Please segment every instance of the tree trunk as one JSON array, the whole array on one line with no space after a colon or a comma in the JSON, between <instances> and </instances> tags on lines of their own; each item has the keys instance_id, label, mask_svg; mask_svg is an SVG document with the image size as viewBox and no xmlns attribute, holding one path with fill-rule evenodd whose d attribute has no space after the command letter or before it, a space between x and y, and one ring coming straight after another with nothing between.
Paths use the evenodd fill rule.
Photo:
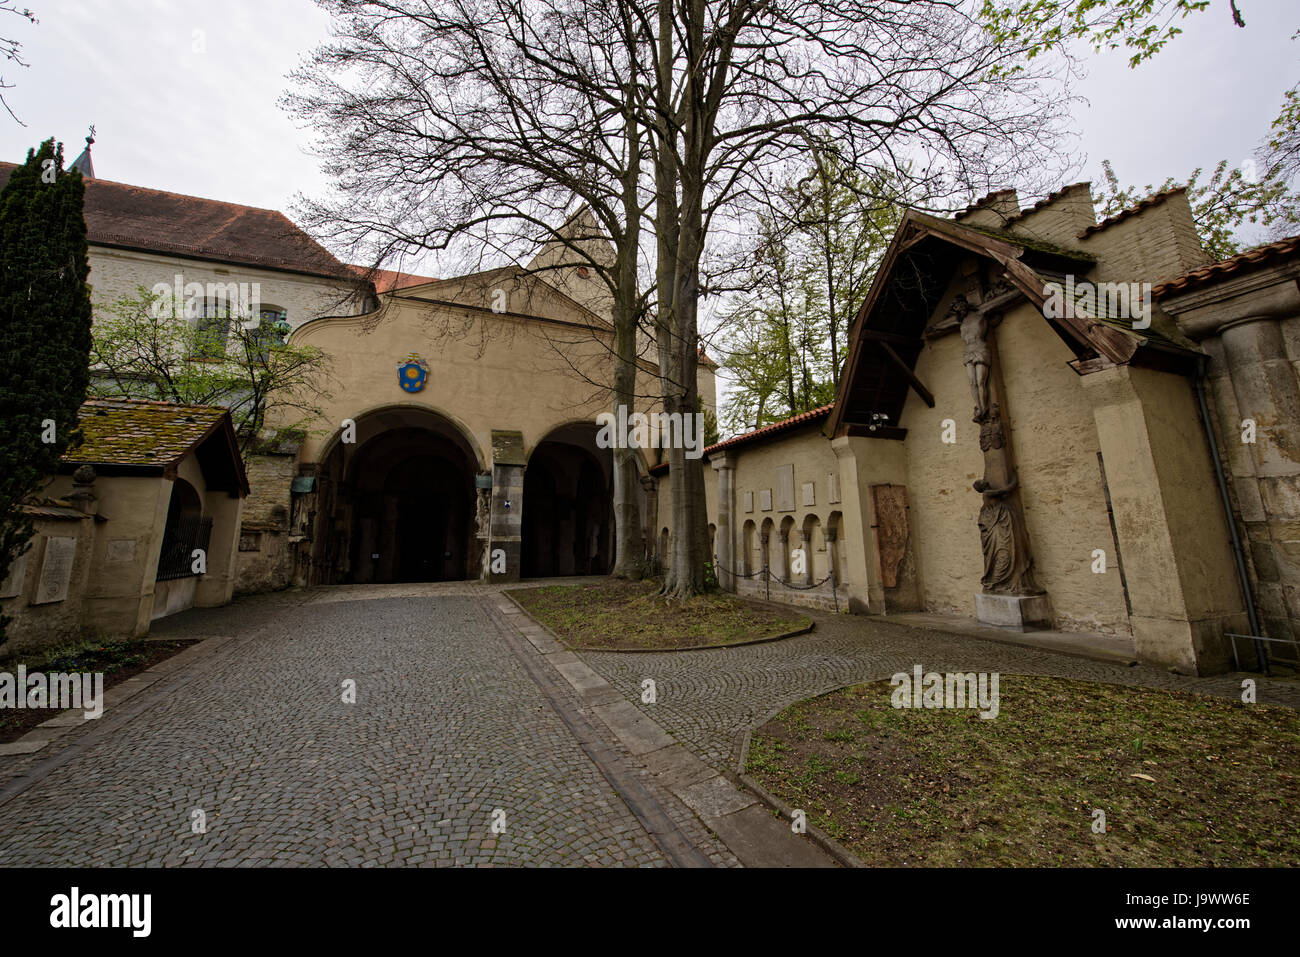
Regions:
<instances>
[{"instance_id":1,"label":"tree trunk","mask_svg":"<svg viewBox=\"0 0 1300 957\"><path fill-rule=\"evenodd\" d=\"M637 284L637 273L641 210L638 193L642 166L641 130L635 110L635 86L627 89L625 124L629 153L622 186L624 214L624 236L618 250L616 264L616 292L613 310L615 330L614 409L617 422L625 421L619 409L624 408L630 418L636 397L636 377L637 331L640 312ZM613 469L616 553L613 576L638 581L645 573L645 554L640 505L641 490L636 450L624 447L621 439L613 449Z\"/></svg>"}]
</instances>

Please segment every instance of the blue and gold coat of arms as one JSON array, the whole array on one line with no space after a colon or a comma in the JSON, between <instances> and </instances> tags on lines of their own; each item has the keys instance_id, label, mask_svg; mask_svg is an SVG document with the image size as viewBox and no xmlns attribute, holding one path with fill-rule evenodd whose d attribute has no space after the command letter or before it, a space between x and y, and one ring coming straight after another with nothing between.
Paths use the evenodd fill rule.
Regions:
<instances>
[{"instance_id":1,"label":"blue and gold coat of arms","mask_svg":"<svg viewBox=\"0 0 1300 957\"><path fill-rule=\"evenodd\" d=\"M400 387L408 393L418 393L425 387L430 370L428 365L417 353L411 353L404 362L399 363L397 367Z\"/></svg>"}]
</instances>

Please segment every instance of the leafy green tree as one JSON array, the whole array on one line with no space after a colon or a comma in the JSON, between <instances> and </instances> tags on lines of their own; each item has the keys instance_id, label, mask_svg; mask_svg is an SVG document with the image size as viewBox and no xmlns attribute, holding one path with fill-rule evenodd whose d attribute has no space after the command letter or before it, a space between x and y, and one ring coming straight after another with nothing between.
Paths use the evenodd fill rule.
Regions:
<instances>
[{"instance_id":1,"label":"leafy green tree","mask_svg":"<svg viewBox=\"0 0 1300 957\"><path fill-rule=\"evenodd\" d=\"M1130 50L1129 66L1135 68L1158 53L1183 30L1177 25L1188 16L1209 9L1210 0L984 0L980 17L995 40L1025 44L1028 60L1074 41L1088 43L1095 51L1125 49ZM1196 184L1202 170L1196 170L1189 179L1189 196L1207 249L1219 259L1239 251L1241 246L1233 237L1232 230L1248 222L1270 227L1274 237L1287 233L1296 222L1296 196L1289 189L1300 172L1300 85L1284 93L1282 108L1262 146L1257 167L1227 171L1227 161L1220 163L1205 186ZM1121 190L1108 170L1108 187L1101 200L1108 202L1117 197L1144 199L1140 189ZM1240 29L1247 25L1236 0L1229 0L1230 22ZM1148 185L1145 196L1157 191ZM1169 179L1163 189L1174 184Z\"/></svg>"},{"instance_id":2,"label":"leafy green tree","mask_svg":"<svg viewBox=\"0 0 1300 957\"><path fill-rule=\"evenodd\" d=\"M25 163L15 169L0 194L0 492L0 580L6 577L13 563L28 550L35 529L21 508L59 467L61 457L78 439L78 410L86 394L91 333L88 250L83 211L84 184L78 171L64 171L62 146L50 138L28 154ZM0 643L4 640L5 619L0 615Z\"/></svg>"},{"instance_id":3,"label":"leafy green tree","mask_svg":"<svg viewBox=\"0 0 1300 957\"><path fill-rule=\"evenodd\" d=\"M1027 60L1073 41L1087 42L1098 52L1124 48L1131 51L1130 66L1135 67L1156 54L1183 30L1177 24L1190 14L1207 10L1210 0L985 0L980 15L996 40L1026 44ZM1232 22L1239 27L1246 26L1235 0L1230 0Z\"/></svg>"},{"instance_id":4,"label":"leafy green tree","mask_svg":"<svg viewBox=\"0 0 1300 957\"><path fill-rule=\"evenodd\" d=\"M1258 225L1269 228L1275 233L1292 231L1300 221L1300 196L1290 190L1279 169L1266 170L1263 176L1251 175L1240 167L1229 169L1227 159L1216 165L1207 183L1201 183L1202 168L1195 169L1186 182L1189 202L1202 242L1208 253L1216 259L1227 258L1241 251L1243 245L1236 237L1237 231L1246 224ZM1178 183L1171 177L1159 187L1122 187L1108 159L1102 163L1106 184L1093 201L1099 204L1103 216L1110 216Z\"/></svg>"},{"instance_id":5,"label":"leafy green tree","mask_svg":"<svg viewBox=\"0 0 1300 957\"><path fill-rule=\"evenodd\" d=\"M1300 84L1285 93L1282 110L1271 126L1271 134L1259 153L1266 177L1293 185L1300 174Z\"/></svg>"},{"instance_id":6,"label":"leafy green tree","mask_svg":"<svg viewBox=\"0 0 1300 957\"><path fill-rule=\"evenodd\" d=\"M722 364L732 381L721 419L729 430L737 432L756 428L834 401L851 323L870 285L871 277L901 218L901 196L886 178L852 169L819 150L812 150L812 163L804 174L781 183L767 198L753 245L744 252L734 302L720 317Z\"/></svg>"},{"instance_id":7,"label":"leafy green tree","mask_svg":"<svg viewBox=\"0 0 1300 957\"><path fill-rule=\"evenodd\" d=\"M319 414L328 368L328 357L318 349L284 342L272 318L215 313L199 321L186 315L185 302L174 303L142 286L133 294L99 306L93 334L91 393L98 396L157 399L185 404L229 406L242 452L246 454L267 427L270 415L281 429L294 428Z\"/></svg>"}]
</instances>

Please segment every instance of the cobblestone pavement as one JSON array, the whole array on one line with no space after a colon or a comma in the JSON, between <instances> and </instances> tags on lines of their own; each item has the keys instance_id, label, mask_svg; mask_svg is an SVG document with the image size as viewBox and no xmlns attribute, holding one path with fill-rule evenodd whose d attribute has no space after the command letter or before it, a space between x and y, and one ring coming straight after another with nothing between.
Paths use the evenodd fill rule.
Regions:
<instances>
[{"instance_id":1,"label":"cobblestone pavement","mask_svg":"<svg viewBox=\"0 0 1300 957\"><path fill-rule=\"evenodd\" d=\"M419 586L387 592L325 589L242 600L226 608L195 611L158 623L156 636L232 636L236 638L142 693L155 699L120 729L92 741L93 721L70 744L83 749L61 765L41 772L41 755L0 759L0 782L34 767L42 776L0 807L0 865L560 865L663 866L669 862L538 688L489 617L484 588ZM737 863L680 803L663 811L717 865ZM343 680L356 681L356 704L341 702ZM494 810L505 811L505 833L491 833ZM206 815L206 833L192 833L194 810Z\"/></svg>"},{"instance_id":2,"label":"cobblestone pavement","mask_svg":"<svg viewBox=\"0 0 1300 957\"><path fill-rule=\"evenodd\" d=\"M921 664L925 671L994 671L1006 674L1048 675L1117 684L1163 688L1240 698L1242 678L1256 678L1259 703L1300 707L1300 683L1240 674L1191 679L1146 666L1128 667L902 625L878 618L827 614L800 608L817 622L814 632L778 642L707 651L625 654L602 652L579 652L584 660L657 723L719 770L733 770L740 757L746 731L763 723L793 703L852 684L889 677ZM646 677L656 681L657 703L642 704L637 693ZM1015 706L1003 696L1002 713Z\"/></svg>"}]
</instances>

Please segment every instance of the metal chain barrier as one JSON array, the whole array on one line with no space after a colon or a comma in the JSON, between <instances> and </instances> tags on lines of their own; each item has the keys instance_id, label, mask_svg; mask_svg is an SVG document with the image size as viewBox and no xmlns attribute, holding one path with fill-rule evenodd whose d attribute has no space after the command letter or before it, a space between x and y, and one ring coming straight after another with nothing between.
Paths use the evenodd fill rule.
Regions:
<instances>
[{"instance_id":1,"label":"metal chain barrier","mask_svg":"<svg viewBox=\"0 0 1300 957\"><path fill-rule=\"evenodd\" d=\"M790 590L805 591L816 589L830 581L835 612L838 613L837 583L833 571L820 581L805 585L801 585L783 580L778 576L771 575L770 568L766 563L759 571L751 573L741 573L721 564L715 554L714 559L714 569L720 568L728 574L738 579L755 579L763 576L765 585L765 599L770 600L770 581L775 581Z\"/></svg>"}]
</instances>

